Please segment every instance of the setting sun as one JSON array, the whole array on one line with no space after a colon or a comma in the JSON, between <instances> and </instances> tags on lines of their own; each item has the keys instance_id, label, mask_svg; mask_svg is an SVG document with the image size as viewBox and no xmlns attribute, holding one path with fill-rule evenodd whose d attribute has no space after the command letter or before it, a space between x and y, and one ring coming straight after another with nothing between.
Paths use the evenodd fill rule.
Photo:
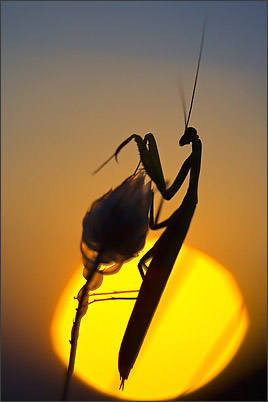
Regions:
<instances>
[{"instance_id":1,"label":"setting sun","mask_svg":"<svg viewBox=\"0 0 268 402\"><path fill-rule=\"evenodd\" d=\"M240 346L249 325L248 316L241 293L233 277L227 269L203 253L188 246L183 246L173 270L136 362L125 385L124 391L119 391L120 380L117 369L118 363L118 354L126 326L135 302L130 300L115 300L92 303L81 323L74 373L82 380L99 391L111 396L128 400L163 400L173 398L184 393L189 393L209 382L228 364ZM82 275L82 266L80 266L67 284L57 305L51 328L51 333L54 350L67 367L70 349L69 339L77 302L74 297L85 281ZM139 289L141 282L137 268L137 258L124 265L119 273L113 276L105 277L99 292L107 292L117 290L132 290ZM148 240L144 250L139 257L153 245L152 240Z\"/></svg>"}]
</instances>

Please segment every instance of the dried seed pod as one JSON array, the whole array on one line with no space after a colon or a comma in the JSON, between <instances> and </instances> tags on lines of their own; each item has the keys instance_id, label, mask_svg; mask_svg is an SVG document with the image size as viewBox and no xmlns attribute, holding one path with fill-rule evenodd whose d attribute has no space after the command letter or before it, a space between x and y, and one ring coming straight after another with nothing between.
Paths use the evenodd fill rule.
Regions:
<instances>
[{"instance_id":1,"label":"dried seed pod","mask_svg":"<svg viewBox=\"0 0 268 402\"><path fill-rule=\"evenodd\" d=\"M152 199L151 183L145 184L145 173L141 171L131 176L115 189L108 192L102 197L94 202L89 210L86 214L83 221L83 230L81 246L81 250L86 271L89 272L94 263L97 254L101 253L100 260L102 264L107 264L118 263L114 266L107 268L107 274L118 272L122 263L134 257L144 246L146 237L148 230L148 214ZM105 273L105 267L100 272Z\"/></svg>"}]
</instances>

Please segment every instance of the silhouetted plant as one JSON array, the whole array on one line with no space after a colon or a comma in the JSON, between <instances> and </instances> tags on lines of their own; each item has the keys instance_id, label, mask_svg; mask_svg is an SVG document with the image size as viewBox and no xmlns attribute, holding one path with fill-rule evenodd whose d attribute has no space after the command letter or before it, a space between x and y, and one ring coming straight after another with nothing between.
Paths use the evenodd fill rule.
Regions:
<instances>
[{"instance_id":1,"label":"silhouetted plant","mask_svg":"<svg viewBox=\"0 0 268 402\"><path fill-rule=\"evenodd\" d=\"M148 213L152 200L151 182L145 185L145 172L141 171L129 177L119 186L116 189L108 191L104 196L94 202L86 214L83 220L83 228L81 244L80 246L83 259L84 268L83 275L86 279L86 283L80 290L76 298L78 301L78 306L71 333L71 348L68 368L64 387L63 400L66 400L72 374L74 369L76 351L79 334L79 328L82 317L86 314L88 307L89 292L98 288L101 284L103 280L103 275L109 275L117 273L120 269L124 262L134 257L144 246L148 230Z\"/></svg>"}]
</instances>

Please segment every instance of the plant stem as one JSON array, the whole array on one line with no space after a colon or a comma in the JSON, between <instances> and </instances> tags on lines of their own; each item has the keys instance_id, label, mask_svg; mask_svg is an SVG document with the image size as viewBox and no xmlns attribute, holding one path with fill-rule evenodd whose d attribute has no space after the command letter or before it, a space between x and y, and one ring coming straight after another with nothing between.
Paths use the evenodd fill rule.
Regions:
<instances>
[{"instance_id":1,"label":"plant stem","mask_svg":"<svg viewBox=\"0 0 268 402\"><path fill-rule=\"evenodd\" d=\"M96 258L94 266L87 279L86 283L80 290L77 298L79 302L76 314L71 333L71 341L70 339L71 347L69 361L64 387L62 399L64 401L66 400L68 392L70 385L70 383L74 368L75 360L77 345L79 334L80 323L82 318L86 313L88 306L89 290L89 286L92 279L98 268L100 260L100 252Z\"/></svg>"}]
</instances>

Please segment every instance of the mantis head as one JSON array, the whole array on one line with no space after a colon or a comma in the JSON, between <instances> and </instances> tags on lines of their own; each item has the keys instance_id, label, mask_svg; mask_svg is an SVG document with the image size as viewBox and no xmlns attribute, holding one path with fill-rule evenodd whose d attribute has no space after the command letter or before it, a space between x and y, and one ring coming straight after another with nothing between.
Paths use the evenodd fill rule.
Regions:
<instances>
[{"instance_id":1,"label":"mantis head","mask_svg":"<svg viewBox=\"0 0 268 402\"><path fill-rule=\"evenodd\" d=\"M184 134L182 136L179 141L179 145L182 146L187 145L185 144L190 144L197 135L197 130L195 128L191 127L187 127L185 130Z\"/></svg>"}]
</instances>

